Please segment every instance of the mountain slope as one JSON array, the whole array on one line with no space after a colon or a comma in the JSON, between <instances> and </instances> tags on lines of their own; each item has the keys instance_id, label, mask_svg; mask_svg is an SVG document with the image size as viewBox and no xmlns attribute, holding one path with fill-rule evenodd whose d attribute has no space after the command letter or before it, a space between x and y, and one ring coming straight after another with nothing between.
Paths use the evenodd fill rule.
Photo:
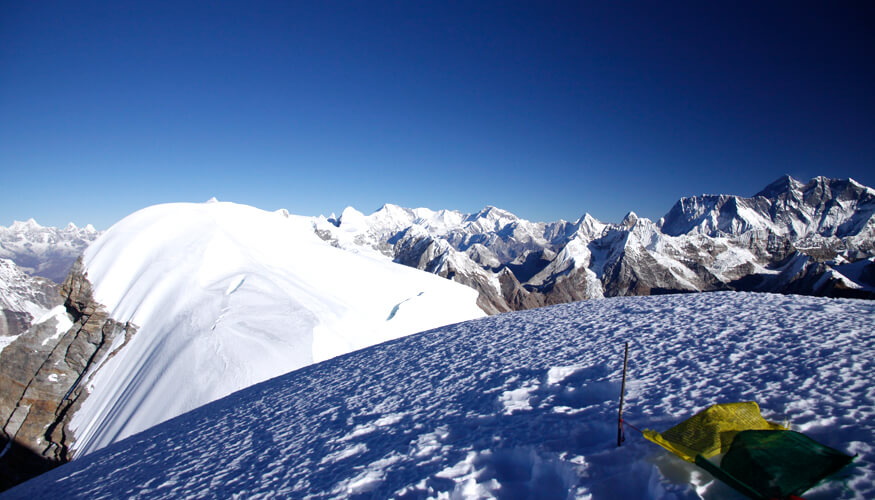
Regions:
<instances>
[{"instance_id":1,"label":"mountain slope","mask_svg":"<svg viewBox=\"0 0 875 500\"><path fill-rule=\"evenodd\" d=\"M34 319L39 318L61 302L59 287L48 279L28 276L24 271L10 260L0 258L0 351L18 335L26 330Z\"/></svg>"},{"instance_id":2,"label":"mountain slope","mask_svg":"<svg viewBox=\"0 0 875 500\"><path fill-rule=\"evenodd\" d=\"M14 351L24 357L35 335L46 335L45 328L28 332L3 351L0 376L9 387L26 388L0 400L0 416L5 434L41 453L63 460L84 454L239 389L320 360L411 333L485 315L475 304L476 292L461 285L387 261L332 248L314 234L311 219L234 204L217 202L201 204L168 204L146 208L121 220L89 247L64 283L65 304L73 326L63 335L37 342L46 352L41 366L5 362Z\"/></svg>"},{"instance_id":3,"label":"mountain slope","mask_svg":"<svg viewBox=\"0 0 875 500\"><path fill-rule=\"evenodd\" d=\"M859 456L837 478L810 491L805 498L872 498L875 494L875 447L870 438L875 430L875 398L869 380L875 365L875 302L745 293L713 293L593 300L475 320L400 339L316 364L246 389L63 466L5 493L2 498L70 497L77 498L148 496L161 497L218 496L461 498L740 498L731 489L627 429L627 442L617 448L617 410L624 341L631 342L625 418L636 426L663 430L715 402L758 400L767 419L783 420L822 443Z\"/></svg>"}]
</instances>

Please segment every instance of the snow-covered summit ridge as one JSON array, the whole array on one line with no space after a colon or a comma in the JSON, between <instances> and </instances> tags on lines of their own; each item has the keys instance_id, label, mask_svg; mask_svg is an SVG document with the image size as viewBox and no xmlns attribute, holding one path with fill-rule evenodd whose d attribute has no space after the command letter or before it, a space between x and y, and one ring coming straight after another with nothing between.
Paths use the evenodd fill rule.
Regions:
<instances>
[{"instance_id":1,"label":"snow-covered summit ridge","mask_svg":"<svg viewBox=\"0 0 875 500\"><path fill-rule=\"evenodd\" d=\"M96 299L116 322L133 322L139 329L115 354L86 377L91 392L71 421L76 437L74 448L78 457L152 425L247 386L306 365L370 345L437 326L483 316L476 304L476 292L459 284L387 261L334 248L314 234L312 219L225 202L159 204L136 212L114 225L83 253L84 266Z\"/></svg>"},{"instance_id":2,"label":"snow-covered summit ridge","mask_svg":"<svg viewBox=\"0 0 875 500\"><path fill-rule=\"evenodd\" d=\"M757 400L767 420L788 421L792 429L857 457L845 470L806 493L806 498L875 499L875 398L870 381L875 365L875 302L742 292L618 298L580 302L474 320L397 340L311 366L243 390L45 474L6 493L4 498L215 497L503 498L505 494L525 498L735 499L741 496L691 463L684 462L627 427L624 445L617 447L617 414L624 341L630 344L624 420L638 427L663 431L714 403Z\"/></svg>"}]
</instances>

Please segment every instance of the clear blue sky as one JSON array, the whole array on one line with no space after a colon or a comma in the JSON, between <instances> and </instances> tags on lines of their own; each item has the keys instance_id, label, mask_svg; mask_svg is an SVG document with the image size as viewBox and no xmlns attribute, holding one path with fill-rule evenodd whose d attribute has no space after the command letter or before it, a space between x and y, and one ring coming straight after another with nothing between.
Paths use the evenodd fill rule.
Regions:
<instances>
[{"instance_id":1,"label":"clear blue sky","mask_svg":"<svg viewBox=\"0 0 875 500\"><path fill-rule=\"evenodd\" d=\"M0 226L32 217L45 225L92 224L102 229L139 208L167 201L204 201L211 197L306 215L330 214L351 205L368 214L384 203L475 211L486 205L499 206L531 220L576 219L586 211L605 221L619 221L628 209L655 219L665 214L679 197L715 192L751 195L781 175L851 177L875 187L875 9L870 2L741 2L526 2L300 2L129 2L116 0L105 2L1 2L0 13Z\"/></svg>"}]
</instances>

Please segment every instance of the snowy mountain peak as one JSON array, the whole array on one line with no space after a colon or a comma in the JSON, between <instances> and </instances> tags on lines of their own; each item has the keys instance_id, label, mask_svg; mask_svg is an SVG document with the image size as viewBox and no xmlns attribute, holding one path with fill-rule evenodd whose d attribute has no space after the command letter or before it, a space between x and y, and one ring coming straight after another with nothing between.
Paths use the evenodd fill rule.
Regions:
<instances>
[{"instance_id":1,"label":"snowy mountain peak","mask_svg":"<svg viewBox=\"0 0 875 500\"><path fill-rule=\"evenodd\" d=\"M404 227L410 224L419 217L416 212L423 214L426 218L430 216L432 212L427 209L410 209L391 204L384 204L381 208L370 215L369 218L377 224L384 227L391 228L399 228Z\"/></svg>"},{"instance_id":2,"label":"snowy mountain peak","mask_svg":"<svg viewBox=\"0 0 875 500\"><path fill-rule=\"evenodd\" d=\"M595 237L603 233L607 225L595 218L590 213L585 213L575 224L578 228L578 232L586 235L591 238Z\"/></svg>"},{"instance_id":3,"label":"snowy mountain peak","mask_svg":"<svg viewBox=\"0 0 875 500\"><path fill-rule=\"evenodd\" d=\"M639 219L637 215L634 211L629 211L626 215L620 224L628 228L630 228L636 224Z\"/></svg>"},{"instance_id":4,"label":"snowy mountain peak","mask_svg":"<svg viewBox=\"0 0 875 500\"><path fill-rule=\"evenodd\" d=\"M587 212L577 220L576 224L580 225L581 224L590 224L594 222L598 222L598 220L589 213Z\"/></svg>"},{"instance_id":5,"label":"snowy mountain peak","mask_svg":"<svg viewBox=\"0 0 875 500\"><path fill-rule=\"evenodd\" d=\"M384 213L384 214L397 216L401 214L408 214L412 209L405 208L398 205L393 204L389 203L385 203L376 211L373 213Z\"/></svg>"},{"instance_id":6,"label":"snowy mountain peak","mask_svg":"<svg viewBox=\"0 0 875 500\"><path fill-rule=\"evenodd\" d=\"M771 183L753 196L760 196L768 198L776 198L779 194L791 191L800 191L804 186L804 184L789 175L784 175Z\"/></svg>"},{"instance_id":7,"label":"snowy mountain peak","mask_svg":"<svg viewBox=\"0 0 875 500\"><path fill-rule=\"evenodd\" d=\"M507 226L522 221L517 216L507 211L491 206L487 206L477 213L468 215L463 222L465 226L477 232L499 231Z\"/></svg>"},{"instance_id":8,"label":"snowy mountain peak","mask_svg":"<svg viewBox=\"0 0 875 500\"><path fill-rule=\"evenodd\" d=\"M25 231L43 228L34 218L30 218L25 221L14 221L9 228L18 231Z\"/></svg>"},{"instance_id":9,"label":"snowy mountain peak","mask_svg":"<svg viewBox=\"0 0 875 500\"><path fill-rule=\"evenodd\" d=\"M75 431L77 452L88 452L233 391L317 361L414 332L484 315L476 305L476 292L464 286L381 259L375 259L334 248L314 234L312 218L282 214L231 203L196 204L176 203L145 208L121 220L84 252L84 264L95 300L104 306L113 320L138 326L137 334L88 378L93 389L69 425ZM343 212L341 229L352 220L360 223L366 218L351 207ZM178 380L197 382L180 388Z\"/></svg>"},{"instance_id":10,"label":"snowy mountain peak","mask_svg":"<svg viewBox=\"0 0 875 500\"><path fill-rule=\"evenodd\" d=\"M492 222L496 222L506 220L517 220L518 218L513 214L505 210L492 206L486 206L478 212L469 216L465 221L473 222L482 219Z\"/></svg>"},{"instance_id":11,"label":"snowy mountain peak","mask_svg":"<svg viewBox=\"0 0 875 500\"><path fill-rule=\"evenodd\" d=\"M813 236L842 238L861 234L870 225L869 221L875 211L875 192L848 179L831 179L824 177L816 177L803 184L788 175L777 180L751 198L728 195L706 195L681 199L664 218L661 231L672 236L694 233L712 236L737 235L752 231L764 231L772 234L785 235L795 240ZM863 241L864 247L872 246Z\"/></svg>"},{"instance_id":12,"label":"snowy mountain peak","mask_svg":"<svg viewBox=\"0 0 875 500\"><path fill-rule=\"evenodd\" d=\"M366 217L363 213L357 210L353 206L348 206L342 211L340 216L338 219L338 227L341 227L344 231L351 232L357 232L365 230L367 225Z\"/></svg>"}]
</instances>

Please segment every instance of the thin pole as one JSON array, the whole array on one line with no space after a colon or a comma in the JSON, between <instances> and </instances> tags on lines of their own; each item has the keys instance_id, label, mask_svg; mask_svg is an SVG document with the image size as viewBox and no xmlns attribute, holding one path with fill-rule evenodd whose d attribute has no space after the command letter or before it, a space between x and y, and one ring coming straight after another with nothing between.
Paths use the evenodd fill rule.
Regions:
<instances>
[{"instance_id":1,"label":"thin pole","mask_svg":"<svg viewBox=\"0 0 875 500\"><path fill-rule=\"evenodd\" d=\"M618 427L617 446L619 447L624 440L623 429L623 421L622 417L624 398L625 389L628 354L628 342L625 343L623 370L623 375L622 379L620 401L618 419Z\"/></svg>"}]
</instances>

